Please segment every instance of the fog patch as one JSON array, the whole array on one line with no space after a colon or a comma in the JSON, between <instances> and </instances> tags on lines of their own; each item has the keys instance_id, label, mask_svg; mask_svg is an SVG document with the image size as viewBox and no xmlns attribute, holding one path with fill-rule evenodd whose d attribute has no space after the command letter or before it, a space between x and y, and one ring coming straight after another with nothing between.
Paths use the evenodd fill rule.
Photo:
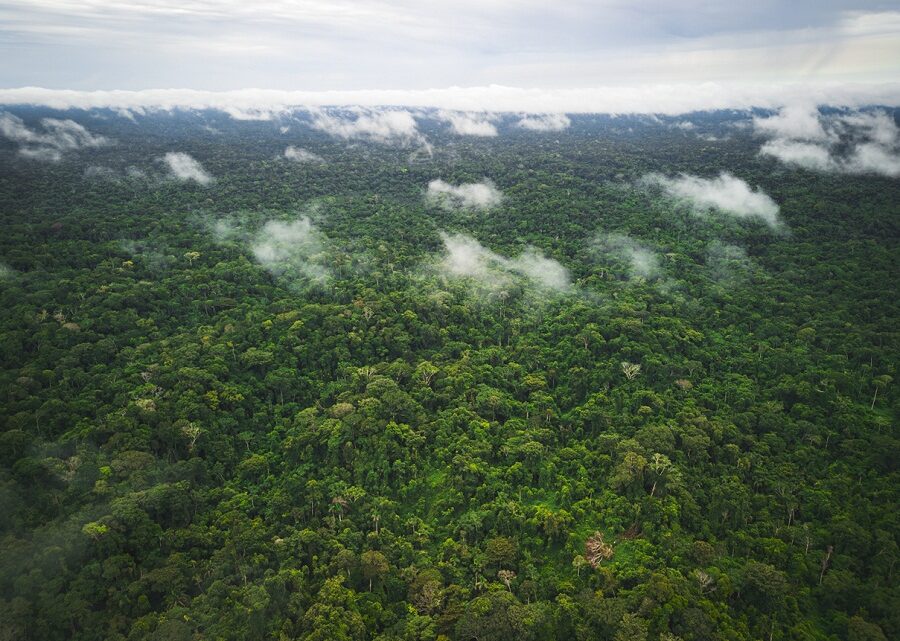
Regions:
<instances>
[{"instance_id":1,"label":"fog patch","mask_svg":"<svg viewBox=\"0 0 900 641\"><path fill-rule=\"evenodd\" d=\"M187 153L179 152L169 152L161 159L167 165L171 177L177 180L184 181L194 181L201 185L207 185L213 182L213 177L205 170L201 164Z\"/></svg>"},{"instance_id":2,"label":"fog patch","mask_svg":"<svg viewBox=\"0 0 900 641\"><path fill-rule=\"evenodd\" d=\"M65 152L98 147L110 144L110 140L103 136L93 134L83 126L71 120L64 120L45 118L39 122L43 131L34 130L27 127L22 119L12 114L4 112L0 114L0 135L18 144L18 155L29 159L48 162L57 162L61 160Z\"/></svg>"},{"instance_id":3,"label":"fog patch","mask_svg":"<svg viewBox=\"0 0 900 641\"><path fill-rule=\"evenodd\" d=\"M715 210L740 218L758 218L774 229L780 226L778 215L780 208L774 200L760 189L752 189L745 181L723 171L717 178L705 178L684 174L672 178L657 174L650 174L644 178L645 183L658 185L668 195L689 204L694 211L699 212Z\"/></svg>"},{"instance_id":4,"label":"fog patch","mask_svg":"<svg viewBox=\"0 0 900 641\"><path fill-rule=\"evenodd\" d=\"M292 146L288 146L283 153L283 157L291 161L298 163L304 163L323 164L324 160L321 156L302 148Z\"/></svg>"},{"instance_id":5,"label":"fog patch","mask_svg":"<svg viewBox=\"0 0 900 641\"><path fill-rule=\"evenodd\" d=\"M407 110L380 110L378 111L359 111L354 118L335 116L325 111L313 111L311 126L332 136L346 140L357 139L382 143L398 143L404 145L415 143L426 144L424 137L418 130L416 120Z\"/></svg>"},{"instance_id":6,"label":"fog patch","mask_svg":"<svg viewBox=\"0 0 900 641\"><path fill-rule=\"evenodd\" d=\"M743 248L732 244L727 244L717 240L712 242L707 246L705 254L705 262L710 278L721 285L730 286L738 284L745 280L752 267L752 263Z\"/></svg>"},{"instance_id":7,"label":"fog patch","mask_svg":"<svg viewBox=\"0 0 900 641\"><path fill-rule=\"evenodd\" d=\"M593 240L591 247L596 257L604 259L611 259L623 266L628 280L652 280L658 278L661 274L660 260L657 251L627 235L619 233L600 233Z\"/></svg>"},{"instance_id":8,"label":"fog patch","mask_svg":"<svg viewBox=\"0 0 900 641\"><path fill-rule=\"evenodd\" d=\"M760 155L773 157L785 164L823 173L874 174L890 177L900 177L900 132L892 115L882 110L860 111L844 114L824 116L815 108L786 107L775 116L754 119L754 132L770 139L761 146Z\"/></svg>"},{"instance_id":9,"label":"fog patch","mask_svg":"<svg viewBox=\"0 0 900 641\"><path fill-rule=\"evenodd\" d=\"M547 114L531 114L523 116L515 125L519 127L531 131L545 132L560 131L567 129L571 125L571 121L564 113L551 113Z\"/></svg>"},{"instance_id":10,"label":"fog patch","mask_svg":"<svg viewBox=\"0 0 900 641\"><path fill-rule=\"evenodd\" d=\"M273 220L268 221L250 238L250 249L257 262L273 275L289 280L296 285L305 283L322 284L330 280L330 272L325 263L325 236L306 215L296 220L288 222Z\"/></svg>"},{"instance_id":11,"label":"fog patch","mask_svg":"<svg viewBox=\"0 0 900 641\"><path fill-rule=\"evenodd\" d=\"M556 260L546 257L536 248L528 247L519 255L512 257L505 257L481 245L476 239L464 234L449 234L441 231L440 236L444 246L444 254L438 265L439 272L446 277L468 280L479 289L487 291L495 291L505 290L517 284L534 287L547 292L565 293L571 290L571 281L568 270Z\"/></svg>"},{"instance_id":12,"label":"fog patch","mask_svg":"<svg viewBox=\"0 0 900 641\"><path fill-rule=\"evenodd\" d=\"M453 132L458 135L465 136L494 137L498 135L497 127L492 122L495 116L465 112L459 112L442 110L437 113L439 119L449 123Z\"/></svg>"},{"instance_id":13,"label":"fog patch","mask_svg":"<svg viewBox=\"0 0 900 641\"><path fill-rule=\"evenodd\" d=\"M436 179L429 182L426 194L426 201L450 211L459 210L487 210L497 206L503 201L503 193L496 187L492 181L486 179L476 183L467 183L459 185L453 185L440 179Z\"/></svg>"}]
</instances>

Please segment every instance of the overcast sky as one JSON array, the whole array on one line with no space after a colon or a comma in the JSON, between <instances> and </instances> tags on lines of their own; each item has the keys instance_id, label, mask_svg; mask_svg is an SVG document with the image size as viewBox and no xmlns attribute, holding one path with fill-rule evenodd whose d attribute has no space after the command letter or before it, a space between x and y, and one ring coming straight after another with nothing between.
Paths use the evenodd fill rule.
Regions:
<instances>
[{"instance_id":1,"label":"overcast sky","mask_svg":"<svg viewBox=\"0 0 900 641\"><path fill-rule=\"evenodd\" d=\"M664 83L890 82L900 80L900 2L820 0L725 0L713 1L691 0L372 0L0 0L0 88L32 86L86 90L185 88L219 91L249 87L288 90L420 89L497 84L548 89Z\"/></svg>"}]
</instances>

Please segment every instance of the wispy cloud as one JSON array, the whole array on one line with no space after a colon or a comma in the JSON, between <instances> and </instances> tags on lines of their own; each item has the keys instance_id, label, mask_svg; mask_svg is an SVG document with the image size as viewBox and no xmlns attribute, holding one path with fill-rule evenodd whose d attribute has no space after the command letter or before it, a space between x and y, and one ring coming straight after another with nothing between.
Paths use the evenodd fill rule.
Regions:
<instances>
[{"instance_id":1,"label":"wispy cloud","mask_svg":"<svg viewBox=\"0 0 900 641\"><path fill-rule=\"evenodd\" d=\"M650 280L658 277L661 273L659 256L656 251L649 246L627 235L619 233L598 233L592 242L591 247L596 256L620 262L624 267L627 277L632 280L637 279Z\"/></svg>"},{"instance_id":2,"label":"wispy cloud","mask_svg":"<svg viewBox=\"0 0 900 641\"><path fill-rule=\"evenodd\" d=\"M440 179L436 179L429 183L426 193L426 200L437 205L449 210L467 209L480 210L486 210L497 206L503 201L503 194L491 181L486 179L480 182L455 185L450 184Z\"/></svg>"},{"instance_id":3,"label":"wispy cloud","mask_svg":"<svg viewBox=\"0 0 900 641\"><path fill-rule=\"evenodd\" d=\"M397 143L401 144L424 143L424 138L418 130L416 120L409 111L392 109L364 111L353 116L347 115L334 115L327 111L314 111L311 126L330 135L347 140L358 139L384 143Z\"/></svg>"},{"instance_id":4,"label":"wispy cloud","mask_svg":"<svg viewBox=\"0 0 900 641\"><path fill-rule=\"evenodd\" d=\"M498 132L496 126L492 123L493 116L490 115L442 110L438 114L439 118L449 123L453 132L458 135L468 136L491 137L497 136Z\"/></svg>"},{"instance_id":5,"label":"wispy cloud","mask_svg":"<svg viewBox=\"0 0 900 641\"><path fill-rule=\"evenodd\" d=\"M250 248L256 260L272 274L287 279L295 286L301 286L305 284L321 284L330 279L330 272L325 263L324 245L326 238L306 215L296 220L289 222L269 220L250 240ZM224 226L219 232L226 233Z\"/></svg>"},{"instance_id":6,"label":"wispy cloud","mask_svg":"<svg viewBox=\"0 0 900 641\"><path fill-rule=\"evenodd\" d=\"M299 163L312 163L319 164L324 163L324 159L318 155L305 149L292 146L288 146L283 153L284 158Z\"/></svg>"},{"instance_id":7,"label":"wispy cloud","mask_svg":"<svg viewBox=\"0 0 900 641\"><path fill-rule=\"evenodd\" d=\"M201 164L187 153L179 152L168 152L162 159L167 166L172 177L178 180L185 181L194 181L202 185L208 185L213 181L213 177L205 170Z\"/></svg>"},{"instance_id":8,"label":"wispy cloud","mask_svg":"<svg viewBox=\"0 0 900 641\"><path fill-rule=\"evenodd\" d=\"M44 161L60 161L65 152L92 147L99 147L110 143L109 139L102 136L93 134L80 124L71 120L62 120L45 118L40 121L43 131L34 130L27 127L22 119L12 114L0 112L0 134L19 144L19 154L26 158Z\"/></svg>"},{"instance_id":9,"label":"wispy cloud","mask_svg":"<svg viewBox=\"0 0 900 641\"><path fill-rule=\"evenodd\" d=\"M550 114L545 114L525 115L516 123L518 127L533 131L547 132L554 131L561 131L566 129L571 125L571 121L564 113L552 113Z\"/></svg>"},{"instance_id":10,"label":"wispy cloud","mask_svg":"<svg viewBox=\"0 0 900 641\"><path fill-rule=\"evenodd\" d=\"M857 174L876 174L892 177L900 176L900 132L892 116L882 110L823 116L816 107L802 107L788 107L771 117L754 119L755 133L770 138L761 146L760 155L773 157L786 164L815 171Z\"/></svg>"},{"instance_id":11,"label":"wispy cloud","mask_svg":"<svg viewBox=\"0 0 900 641\"><path fill-rule=\"evenodd\" d=\"M515 257L505 257L490 250L470 236L462 234L449 234L442 232L441 239L444 245L444 255L439 264L439 271L447 277L468 279L480 288L487 290L501 290L509 287L517 282L527 284L542 290L563 293L571 290L571 281L568 270L556 260L547 257L535 248L529 247Z\"/></svg>"},{"instance_id":12,"label":"wispy cloud","mask_svg":"<svg viewBox=\"0 0 900 641\"><path fill-rule=\"evenodd\" d=\"M778 216L780 209L773 199L760 189L752 189L745 181L723 171L717 178L705 178L683 174L672 178L657 174L650 174L643 179L646 183L658 185L669 196L686 202L697 212L716 210L740 218L758 218L774 228L779 227L780 223Z\"/></svg>"}]
</instances>

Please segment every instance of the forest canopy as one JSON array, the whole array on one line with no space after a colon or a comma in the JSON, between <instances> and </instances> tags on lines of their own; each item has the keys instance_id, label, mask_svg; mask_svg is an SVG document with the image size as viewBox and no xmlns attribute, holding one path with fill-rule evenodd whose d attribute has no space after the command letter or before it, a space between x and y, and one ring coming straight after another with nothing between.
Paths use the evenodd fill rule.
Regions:
<instances>
[{"instance_id":1,"label":"forest canopy","mask_svg":"<svg viewBox=\"0 0 900 641\"><path fill-rule=\"evenodd\" d=\"M0 638L54 640L230 639L415 640L877 641L900 637L897 392L900 137L893 109L703 111L675 116L472 113L431 110L327 108L253 114L200 110L67 110L10 105L0 114Z\"/></svg>"}]
</instances>

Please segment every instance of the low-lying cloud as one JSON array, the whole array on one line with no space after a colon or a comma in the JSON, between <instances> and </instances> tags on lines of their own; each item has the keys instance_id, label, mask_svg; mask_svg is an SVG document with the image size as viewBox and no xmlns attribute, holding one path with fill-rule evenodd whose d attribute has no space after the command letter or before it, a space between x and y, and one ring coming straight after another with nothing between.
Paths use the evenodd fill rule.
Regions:
<instances>
[{"instance_id":1,"label":"low-lying cloud","mask_svg":"<svg viewBox=\"0 0 900 641\"><path fill-rule=\"evenodd\" d=\"M537 249L529 247L516 257L508 258L494 252L480 244L476 239L464 234L449 234L442 232L441 239L444 245L445 254L439 265L439 270L448 277L470 279L483 289L492 290L502 289L514 284L518 281L547 291L566 292L571 289L571 281L568 270L556 260L546 257Z\"/></svg>"},{"instance_id":2,"label":"low-lying cloud","mask_svg":"<svg viewBox=\"0 0 900 641\"><path fill-rule=\"evenodd\" d=\"M216 92L179 89L128 91L71 91L30 87L0 90L0 104L17 105L37 104L59 109L173 109L177 108L218 109L238 116L297 108L321 108L338 105L357 105L372 108L390 104L410 108L435 108L468 112L553 113L649 113L673 115L705 110L762 108L775 109L788 104L810 104L855 107L874 104L900 104L900 83L863 83L737 84L707 83L658 84L623 86L602 86L574 89L529 89L499 85L420 90L316 91L289 91L250 89Z\"/></svg>"},{"instance_id":3,"label":"low-lying cloud","mask_svg":"<svg viewBox=\"0 0 900 641\"><path fill-rule=\"evenodd\" d=\"M167 166L172 177L181 181L194 181L202 185L208 185L213 181L213 177L205 170L201 164L187 153L179 152L168 152L162 159Z\"/></svg>"},{"instance_id":4,"label":"low-lying cloud","mask_svg":"<svg viewBox=\"0 0 900 641\"><path fill-rule=\"evenodd\" d=\"M443 110L438 113L438 118L450 124L453 133L463 136L494 137L498 135L498 130L492 121L493 117L488 115L464 112L459 112Z\"/></svg>"},{"instance_id":5,"label":"low-lying cloud","mask_svg":"<svg viewBox=\"0 0 900 641\"><path fill-rule=\"evenodd\" d=\"M625 268L627 277L632 280L638 279L651 280L658 277L661 271L658 253L648 246L627 235L619 233L601 233L596 236L592 243L592 248L595 254L604 258L611 258L622 263Z\"/></svg>"},{"instance_id":6,"label":"low-lying cloud","mask_svg":"<svg viewBox=\"0 0 900 641\"><path fill-rule=\"evenodd\" d=\"M270 220L250 239L250 248L256 260L271 273L277 276L288 279L295 284L307 283L320 284L326 282L330 277L330 272L325 263L324 234L318 230L309 217L305 216L290 222Z\"/></svg>"},{"instance_id":7,"label":"low-lying cloud","mask_svg":"<svg viewBox=\"0 0 900 641\"><path fill-rule=\"evenodd\" d=\"M283 153L284 158L291 161L299 163L307 163L320 164L324 163L324 159L318 155L305 149L292 146L288 146Z\"/></svg>"},{"instance_id":8,"label":"low-lying cloud","mask_svg":"<svg viewBox=\"0 0 900 641\"><path fill-rule=\"evenodd\" d=\"M786 107L774 116L754 119L754 129L757 134L769 138L760 148L760 155L773 157L785 164L814 171L853 174L876 174L891 177L900 177L900 132L892 116L882 110L824 116L814 107Z\"/></svg>"},{"instance_id":9,"label":"low-lying cloud","mask_svg":"<svg viewBox=\"0 0 900 641\"><path fill-rule=\"evenodd\" d=\"M109 144L109 140L103 136L93 134L80 124L71 120L64 120L45 118L39 122L43 131L29 129L21 118L9 113L0 113L0 134L18 144L18 153L23 157L35 160L55 162L61 160L65 152L94 147L98 147Z\"/></svg>"},{"instance_id":10,"label":"low-lying cloud","mask_svg":"<svg viewBox=\"0 0 900 641\"><path fill-rule=\"evenodd\" d=\"M542 132L561 131L567 129L571 124L570 120L564 113L552 113L548 114L544 114L524 115L516 124L518 127L529 130Z\"/></svg>"},{"instance_id":11,"label":"low-lying cloud","mask_svg":"<svg viewBox=\"0 0 900 641\"><path fill-rule=\"evenodd\" d=\"M646 182L660 186L667 195L688 203L696 211L716 210L740 218L758 218L774 228L779 226L779 207L772 198L759 189L754 190L745 181L723 171L717 178L705 178L684 174L672 178L657 174L652 174L644 178Z\"/></svg>"},{"instance_id":12,"label":"low-lying cloud","mask_svg":"<svg viewBox=\"0 0 900 641\"><path fill-rule=\"evenodd\" d=\"M373 142L408 144L425 142L424 138L418 130L416 120L408 110L386 110L364 111L352 117L333 115L326 111L314 111L311 126L332 136L346 140L357 139Z\"/></svg>"},{"instance_id":13,"label":"low-lying cloud","mask_svg":"<svg viewBox=\"0 0 900 641\"><path fill-rule=\"evenodd\" d=\"M487 210L499 205L503 199L503 193L488 179L475 183L467 183L456 186L437 178L429 183L426 193L426 199L431 203L442 207L448 210Z\"/></svg>"}]
</instances>

